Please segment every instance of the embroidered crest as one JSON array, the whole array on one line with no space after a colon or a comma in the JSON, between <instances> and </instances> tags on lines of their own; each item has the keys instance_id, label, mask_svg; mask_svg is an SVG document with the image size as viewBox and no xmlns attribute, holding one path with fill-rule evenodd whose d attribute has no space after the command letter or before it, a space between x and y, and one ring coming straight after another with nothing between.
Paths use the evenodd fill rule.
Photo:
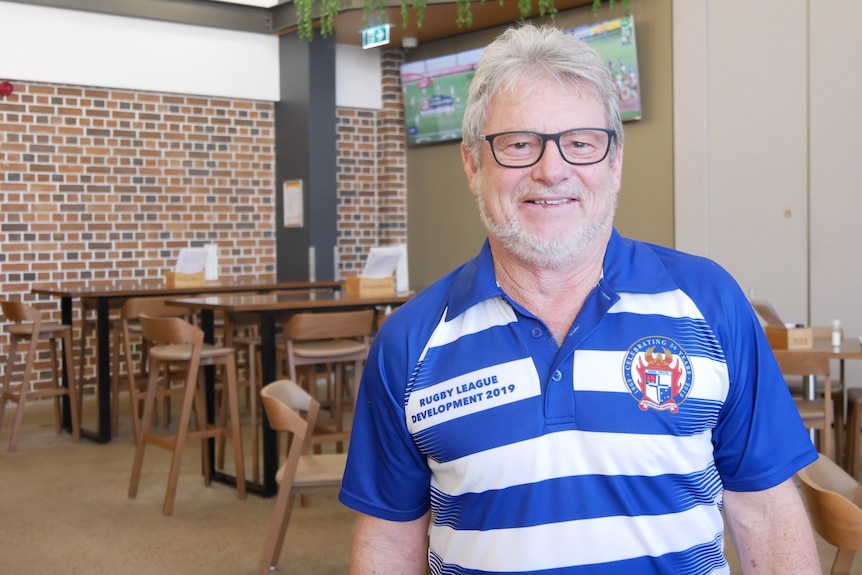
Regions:
<instances>
[{"instance_id":1,"label":"embroidered crest","mask_svg":"<svg viewBox=\"0 0 862 575\"><path fill-rule=\"evenodd\" d=\"M673 340L665 337L655 336L640 339L631 346L626 354L623 366L623 376L629 391L634 398L638 400L640 409L645 410L650 409L665 410L675 413L691 391L692 381L692 369L688 354Z\"/></svg>"}]
</instances>

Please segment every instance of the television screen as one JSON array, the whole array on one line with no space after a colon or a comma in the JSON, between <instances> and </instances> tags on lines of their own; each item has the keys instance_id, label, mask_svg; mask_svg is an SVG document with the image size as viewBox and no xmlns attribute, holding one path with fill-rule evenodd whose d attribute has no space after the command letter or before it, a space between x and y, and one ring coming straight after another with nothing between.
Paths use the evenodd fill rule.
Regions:
<instances>
[{"instance_id":1,"label":"television screen","mask_svg":"<svg viewBox=\"0 0 862 575\"><path fill-rule=\"evenodd\" d=\"M589 44L603 57L617 83L619 91L621 116L623 121L642 119L642 114L638 75L638 66L633 15L628 16L566 30Z\"/></svg>"},{"instance_id":2,"label":"television screen","mask_svg":"<svg viewBox=\"0 0 862 575\"><path fill-rule=\"evenodd\" d=\"M461 139L461 127L463 116L463 108L466 101L469 84L475 73L475 68L482 50L481 48L454 54L402 64L401 71L402 94L403 100L408 144L422 144Z\"/></svg>"},{"instance_id":3,"label":"television screen","mask_svg":"<svg viewBox=\"0 0 862 575\"><path fill-rule=\"evenodd\" d=\"M468 89L483 47L454 54L406 63L401 66L401 83L408 144L414 145L448 141L461 139L461 126ZM642 119L642 115L638 76L637 54L633 15L565 30L590 44L605 60L618 85L620 98L620 110L623 121Z\"/></svg>"}]
</instances>

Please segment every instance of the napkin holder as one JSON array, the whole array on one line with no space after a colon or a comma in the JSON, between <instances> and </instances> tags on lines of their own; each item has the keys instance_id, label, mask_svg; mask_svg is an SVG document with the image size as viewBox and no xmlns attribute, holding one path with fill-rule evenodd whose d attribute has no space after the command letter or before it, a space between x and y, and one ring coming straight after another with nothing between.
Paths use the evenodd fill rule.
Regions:
<instances>
[{"instance_id":1,"label":"napkin holder","mask_svg":"<svg viewBox=\"0 0 862 575\"><path fill-rule=\"evenodd\" d=\"M770 326L765 326L764 328L770 347L774 349L783 349L790 350L809 349L813 348L814 333L812 327L792 328L782 328Z\"/></svg>"},{"instance_id":2,"label":"napkin holder","mask_svg":"<svg viewBox=\"0 0 862 575\"><path fill-rule=\"evenodd\" d=\"M394 276L390 276L382 278L369 278L361 276L349 276L345 278L347 296L351 298L384 297L390 297L395 295L395 280Z\"/></svg>"},{"instance_id":3,"label":"napkin holder","mask_svg":"<svg viewBox=\"0 0 862 575\"><path fill-rule=\"evenodd\" d=\"M833 328L830 326L813 326L808 329L811 329L813 338L815 341L818 340L831 341L832 337ZM844 331L842 327L840 330L840 336L843 341L844 335Z\"/></svg>"},{"instance_id":4,"label":"napkin holder","mask_svg":"<svg viewBox=\"0 0 862 575\"><path fill-rule=\"evenodd\" d=\"M206 285L205 273L204 269L193 273L175 272L177 271L168 270L165 277L167 288L174 288L199 287Z\"/></svg>"}]
</instances>

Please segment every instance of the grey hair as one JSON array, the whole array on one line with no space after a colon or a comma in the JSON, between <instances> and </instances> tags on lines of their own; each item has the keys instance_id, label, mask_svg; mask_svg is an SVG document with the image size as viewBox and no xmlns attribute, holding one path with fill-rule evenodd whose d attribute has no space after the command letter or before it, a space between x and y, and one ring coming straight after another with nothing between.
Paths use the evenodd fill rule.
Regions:
<instances>
[{"instance_id":1,"label":"grey hair","mask_svg":"<svg viewBox=\"0 0 862 575\"><path fill-rule=\"evenodd\" d=\"M551 26L524 25L509 28L483 50L469 89L462 126L463 143L478 164L481 158L479 136L482 132L491 99L500 91L513 89L520 80L529 79L533 84L537 78L553 78L562 84L592 91L602 100L609 128L615 130L617 135L611 146L610 157L612 163L623 140L623 128L619 110L619 98L617 85L601 56L587 44L574 36Z\"/></svg>"}]
</instances>

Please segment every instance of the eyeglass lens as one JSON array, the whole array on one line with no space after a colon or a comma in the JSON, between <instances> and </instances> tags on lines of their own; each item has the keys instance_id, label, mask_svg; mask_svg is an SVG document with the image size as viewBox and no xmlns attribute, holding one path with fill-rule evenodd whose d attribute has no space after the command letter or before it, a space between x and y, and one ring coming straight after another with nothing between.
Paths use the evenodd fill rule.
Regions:
<instances>
[{"instance_id":1,"label":"eyeglass lens","mask_svg":"<svg viewBox=\"0 0 862 575\"><path fill-rule=\"evenodd\" d=\"M595 129L577 129L554 135L545 135L528 132L512 132L495 135L491 143L495 158L498 162L506 166L517 167L525 167L536 163L543 154L544 144L547 140L553 140L557 142L560 151L565 160L573 164L590 164L599 162L605 157L609 149L610 139L610 134L604 131Z\"/></svg>"}]
</instances>

